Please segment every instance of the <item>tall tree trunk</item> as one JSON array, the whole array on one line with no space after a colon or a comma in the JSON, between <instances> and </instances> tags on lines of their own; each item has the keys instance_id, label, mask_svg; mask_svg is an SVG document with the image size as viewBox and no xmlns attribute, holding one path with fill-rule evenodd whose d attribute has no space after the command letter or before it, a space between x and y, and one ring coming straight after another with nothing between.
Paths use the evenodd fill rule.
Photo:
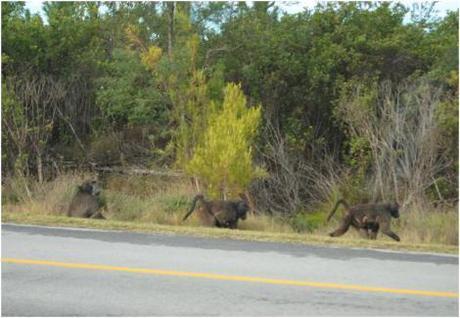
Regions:
<instances>
[{"instance_id":1,"label":"tall tree trunk","mask_svg":"<svg viewBox=\"0 0 460 318\"><path fill-rule=\"evenodd\" d=\"M36 161L37 159L37 170L38 180L41 185L43 182L43 163L41 154L37 154Z\"/></svg>"},{"instance_id":2,"label":"tall tree trunk","mask_svg":"<svg viewBox=\"0 0 460 318\"><path fill-rule=\"evenodd\" d=\"M197 193L201 193L201 187L199 181L197 177L192 177L192 182L195 187Z\"/></svg>"},{"instance_id":3,"label":"tall tree trunk","mask_svg":"<svg viewBox=\"0 0 460 318\"><path fill-rule=\"evenodd\" d=\"M28 166L30 165L26 164L24 165L23 161L20 165L17 165L17 161L15 164L15 170L16 176L18 176L21 181L22 182L28 198L29 199L33 198L31 192L27 183L27 176L24 172L24 168L26 168L26 172L27 174ZM21 158L20 160L22 161L23 155L21 151L19 151L17 158Z\"/></svg>"},{"instance_id":4,"label":"tall tree trunk","mask_svg":"<svg viewBox=\"0 0 460 318\"><path fill-rule=\"evenodd\" d=\"M174 30L174 23L175 7L176 3L174 2L167 2L168 14L168 55L169 61L172 61L173 54L173 50Z\"/></svg>"}]
</instances>

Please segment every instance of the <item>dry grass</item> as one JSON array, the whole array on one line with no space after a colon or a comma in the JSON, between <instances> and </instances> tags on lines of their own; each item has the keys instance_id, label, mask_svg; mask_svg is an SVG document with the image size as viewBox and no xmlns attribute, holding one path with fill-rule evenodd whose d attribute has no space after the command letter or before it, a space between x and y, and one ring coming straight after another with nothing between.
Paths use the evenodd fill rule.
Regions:
<instances>
[{"instance_id":1,"label":"dry grass","mask_svg":"<svg viewBox=\"0 0 460 318\"><path fill-rule=\"evenodd\" d=\"M402 242L410 242L416 244L441 244L458 246L459 239L458 235L459 225L458 210L455 208L449 208L436 210L420 207L409 207L400 209L400 218L392 220L392 230L400 236ZM344 209L339 208L328 225L325 220L328 212L332 210L335 202L322 205L320 213L323 217L321 226L312 231L315 234L325 233L339 226L339 222ZM361 237L357 231L350 230L344 236L355 239ZM379 232L378 240L389 239Z\"/></svg>"},{"instance_id":2,"label":"dry grass","mask_svg":"<svg viewBox=\"0 0 460 318\"><path fill-rule=\"evenodd\" d=\"M147 232L169 232L212 237L228 237L239 239L292 242L310 244L330 244L374 248L387 248L391 249L458 253L458 212L454 209L436 212L419 210L401 211L401 219L393 222L393 228L400 236L403 242L397 243L382 235L376 241L362 240L355 231L350 231L340 238L329 238L326 234L336 226L342 212L338 211L330 225L324 222L327 213L332 207L332 203L326 203L309 218L299 220L306 226L293 228L291 220L261 214L255 215L250 214L246 220L239 223L240 230L235 231L223 229L202 227L193 216L184 223L180 222L189 207L191 199L195 194L193 189L186 180L146 177L112 176L105 180L104 188L108 209L104 214L109 219L105 221L77 219L64 217L66 210L77 185L90 176L74 174L62 176L51 182L40 185L34 184L30 185L33 195L31 199L25 196L20 181L6 182L2 189L2 221L9 222L49 225L70 226L129 230ZM305 232L299 233L303 228Z\"/></svg>"},{"instance_id":3,"label":"dry grass","mask_svg":"<svg viewBox=\"0 0 460 318\"><path fill-rule=\"evenodd\" d=\"M412 208L403 215L395 223L395 231L401 234L401 239L405 241L412 242L429 243L434 242L449 245L458 245L458 231L459 227L458 210L452 209L437 211L417 209Z\"/></svg>"},{"instance_id":4,"label":"dry grass","mask_svg":"<svg viewBox=\"0 0 460 318\"><path fill-rule=\"evenodd\" d=\"M41 184L35 183L29 184L33 196L30 199L25 193L23 183L17 180L12 180L2 185L2 210L7 210L11 212L21 213L22 211L26 211L31 214L38 215L65 215L69 203L76 188L75 186L89 177L82 175L66 175L57 178L52 182Z\"/></svg>"}]
</instances>

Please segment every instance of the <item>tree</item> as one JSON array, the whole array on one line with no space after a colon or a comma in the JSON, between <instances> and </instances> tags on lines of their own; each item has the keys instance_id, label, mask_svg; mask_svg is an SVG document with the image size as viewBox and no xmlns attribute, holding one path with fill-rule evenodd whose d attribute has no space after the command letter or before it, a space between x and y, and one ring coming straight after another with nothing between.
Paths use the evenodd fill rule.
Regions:
<instances>
[{"instance_id":1,"label":"tree","mask_svg":"<svg viewBox=\"0 0 460 318\"><path fill-rule=\"evenodd\" d=\"M417 81L408 81L396 85L388 81L368 87L358 85L351 87L351 93L343 98L339 112L339 116L345 122L352 141L359 141L367 148L370 155L366 161L360 163L358 154L357 168L364 167L365 181L362 185L371 196L372 201L386 201L390 199L396 199L405 204L424 201L427 189L435 183L436 178L446 167L449 163L443 155L441 132L435 115L440 103L441 89L422 79ZM356 147L354 151L362 151L361 147Z\"/></svg>"},{"instance_id":2,"label":"tree","mask_svg":"<svg viewBox=\"0 0 460 318\"><path fill-rule=\"evenodd\" d=\"M185 167L188 173L199 178L204 184L209 194L215 197L221 195L225 198L230 195L235 195L239 192L243 191L254 178L263 174L263 169L254 166L252 159L252 146L261 118L261 106L247 108L246 98L241 90L241 86L231 83L226 86L224 93L224 100L221 106L211 103L209 109L208 125L202 139L198 144L191 159Z\"/></svg>"},{"instance_id":3,"label":"tree","mask_svg":"<svg viewBox=\"0 0 460 318\"><path fill-rule=\"evenodd\" d=\"M14 173L24 181L25 172L29 155L28 142L28 131L29 129L26 116L24 109L20 103L12 90L7 87L6 83L2 83L2 93L1 97L2 111L2 172L4 176L14 171ZM26 192L30 198L30 192L27 185L28 184L24 182Z\"/></svg>"},{"instance_id":4,"label":"tree","mask_svg":"<svg viewBox=\"0 0 460 318\"><path fill-rule=\"evenodd\" d=\"M101 110L104 117L106 117L111 124L118 127L129 124L149 124L156 123L156 125L165 126L167 122L166 98L161 91L157 89L155 80L142 64L138 54L134 50L116 48L113 52L111 61L106 63L104 76L99 78L97 81L99 88L96 95L96 101Z\"/></svg>"}]
</instances>

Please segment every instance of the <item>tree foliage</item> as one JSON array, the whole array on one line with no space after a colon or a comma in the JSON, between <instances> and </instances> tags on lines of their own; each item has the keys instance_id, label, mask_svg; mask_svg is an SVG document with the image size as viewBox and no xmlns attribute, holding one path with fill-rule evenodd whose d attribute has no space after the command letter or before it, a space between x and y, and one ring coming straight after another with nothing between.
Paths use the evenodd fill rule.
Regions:
<instances>
[{"instance_id":1,"label":"tree foliage","mask_svg":"<svg viewBox=\"0 0 460 318\"><path fill-rule=\"evenodd\" d=\"M265 194L259 201L271 202L268 210L292 213L326 198L336 182L326 181L337 175L347 175L357 198L369 192L365 181L373 177L380 152L373 149L375 140L369 135L351 132L365 119L382 120L381 86L387 84L389 93L410 83L424 83L433 91L439 92L439 101L433 111L438 144L434 155L448 165L431 176L435 179L425 192L416 195L454 200L458 191L458 10L439 18L430 4L408 7L398 2L327 2L294 14L287 14L277 2L76 2L44 2L42 15L30 13L21 2L2 2L2 86L5 92L2 142L9 151L2 154L3 171L14 171L15 162L21 162L28 173L38 178L51 178L59 162L80 159L89 164L90 159L77 154L89 154L92 143L103 144L109 130L125 137L120 142L131 146L115 148L124 155L136 148L143 155L131 164L184 169L205 180L216 195L219 191L231 195L247 186ZM259 112L250 131L244 131L245 123L230 111L223 111L231 98L236 98L232 105L243 105L242 96L247 99L247 104L261 106L246 110ZM15 132L27 132L21 151L15 148L17 137L7 130L11 127L23 128L19 118L29 127ZM257 173L253 160L266 167L267 177L262 181L249 182ZM207 151L216 159L214 173L204 168ZM226 87L228 97L223 94L226 83L240 83L241 95ZM233 150L229 150L217 138L230 138L230 133L238 135L235 140L226 140ZM238 167L223 161L235 159L234 151L242 153ZM151 163L151 150L163 154ZM411 187L399 179L398 186L407 189ZM346 105L356 105L356 110L346 112ZM281 186L286 194L278 195ZM416 103L410 107L423 107Z\"/></svg>"},{"instance_id":2,"label":"tree foliage","mask_svg":"<svg viewBox=\"0 0 460 318\"><path fill-rule=\"evenodd\" d=\"M223 104L219 106L212 103L209 108L207 128L197 146L191 159L187 164L187 171L191 174L199 177L204 183L209 193L215 197L221 194L225 196L234 195L243 191L254 178L262 175L263 171L259 168L254 167L252 146L261 118L261 106L247 108L246 98L238 85L230 83L225 88Z\"/></svg>"}]
</instances>

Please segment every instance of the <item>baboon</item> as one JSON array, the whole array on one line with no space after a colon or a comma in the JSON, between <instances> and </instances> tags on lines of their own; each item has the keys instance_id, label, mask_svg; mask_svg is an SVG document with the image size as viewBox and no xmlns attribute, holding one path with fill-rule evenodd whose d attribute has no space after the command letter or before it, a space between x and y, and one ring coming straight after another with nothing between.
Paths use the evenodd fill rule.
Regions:
<instances>
[{"instance_id":1,"label":"baboon","mask_svg":"<svg viewBox=\"0 0 460 318\"><path fill-rule=\"evenodd\" d=\"M362 204L357 205L350 208L344 199L340 199L336 204L334 208L330 213L327 219L329 221L337 209L339 204L343 204L347 211L342 220L339 228L328 234L332 237L340 236L347 232L350 226L351 226L360 231L365 236L371 239L375 239L379 230L396 241L400 241L400 238L390 229L391 217L399 219L399 207L398 203Z\"/></svg>"},{"instance_id":2,"label":"baboon","mask_svg":"<svg viewBox=\"0 0 460 318\"><path fill-rule=\"evenodd\" d=\"M372 239L376 239L377 234L379 230L379 222L376 222L366 216L364 216L362 222L363 228L359 231L366 237ZM398 212L398 218L399 216L399 210Z\"/></svg>"},{"instance_id":3,"label":"baboon","mask_svg":"<svg viewBox=\"0 0 460 318\"><path fill-rule=\"evenodd\" d=\"M197 194L194 198L190 209L184 217L182 221L185 221L192 213L195 209L197 201L200 201L201 205L198 209L197 213L200 220L203 225L220 227L221 228L237 229L237 224L239 219L245 220L249 209L247 198L243 194L239 194L243 200L235 201L216 200L210 201L205 200L203 194Z\"/></svg>"},{"instance_id":4,"label":"baboon","mask_svg":"<svg viewBox=\"0 0 460 318\"><path fill-rule=\"evenodd\" d=\"M100 209L105 208L105 204L104 200L100 197L101 190L99 186L96 181L85 181L82 185L78 186L78 189L70 204L67 214L67 216L72 217L92 218L97 219L105 219L105 217L101 214Z\"/></svg>"}]
</instances>

